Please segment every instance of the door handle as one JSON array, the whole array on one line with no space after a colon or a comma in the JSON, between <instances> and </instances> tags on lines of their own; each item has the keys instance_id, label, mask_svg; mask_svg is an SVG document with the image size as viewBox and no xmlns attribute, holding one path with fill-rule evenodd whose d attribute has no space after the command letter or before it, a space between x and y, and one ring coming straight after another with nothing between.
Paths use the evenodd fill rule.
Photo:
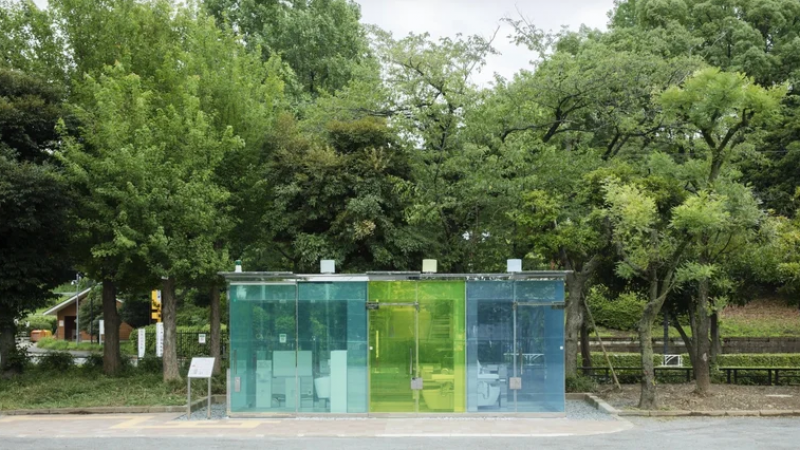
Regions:
<instances>
[{"instance_id":1,"label":"door handle","mask_svg":"<svg viewBox=\"0 0 800 450\"><path fill-rule=\"evenodd\" d=\"M409 373L412 377L413 375L413 349L409 348L410 362L409 369Z\"/></svg>"}]
</instances>

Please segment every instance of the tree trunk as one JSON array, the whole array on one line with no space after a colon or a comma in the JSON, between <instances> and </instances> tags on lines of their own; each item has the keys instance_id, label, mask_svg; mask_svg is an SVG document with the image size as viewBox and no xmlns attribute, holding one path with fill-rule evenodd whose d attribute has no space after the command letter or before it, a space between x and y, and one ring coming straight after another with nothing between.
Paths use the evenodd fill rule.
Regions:
<instances>
[{"instance_id":1,"label":"tree trunk","mask_svg":"<svg viewBox=\"0 0 800 450\"><path fill-rule=\"evenodd\" d=\"M118 374L122 369L122 361L120 351L119 335L120 319L117 308L116 287L113 280L105 279L102 285L102 305L104 326L103 345L103 370L105 374L110 375Z\"/></svg>"},{"instance_id":2,"label":"tree trunk","mask_svg":"<svg viewBox=\"0 0 800 450\"><path fill-rule=\"evenodd\" d=\"M650 285L648 302L645 307L638 325L638 333L639 337L642 368L642 376L640 398L638 408L645 410L649 410L656 409L657 403L653 356L652 326L657 318L664 300L659 294L659 289L658 274L656 268L650 268L648 276Z\"/></svg>"},{"instance_id":3,"label":"tree trunk","mask_svg":"<svg viewBox=\"0 0 800 450\"><path fill-rule=\"evenodd\" d=\"M721 339L719 331L719 317L718 312L715 311L711 316L711 324L710 322L711 330L711 365L716 367L717 363L717 358L722 352L722 348Z\"/></svg>"},{"instance_id":4,"label":"tree trunk","mask_svg":"<svg viewBox=\"0 0 800 450\"><path fill-rule=\"evenodd\" d=\"M220 291L218 286L215 282L211 287L210 296L210 356L215 358L215 362L213 371L214 375L218 375L220 372L221 329L220 318Z\"/></svg>"},{"instance_id":5,"label":"tree trunk","mask_svg":"<svg viewBox=\"0 0 800 450\"><path fill-rule=\"evenodd\" d=\"M679 333L683 341L688 354L690 355L690 360L694 353L693 346L692 338L688 336L683 327L679 321L677 315L673 315L672 318L673 322L673 326Z\"/></svg>"},{"instance_id":6,"label":"tree trunk","mask_svg":"<svg viewBox=\"0 0 800 450\"><path fill-rule=\"evenodd\" d=\"M582 362L582 366L586 368L592 367L591 354L589 330L589 325L587 322L587 316L588 315L584 314L584 318L583 323L581 327L580 334L580 343Z\"/></svg>"},{"instance_id":7,"label":"tree trunk","mask_svg":"<svg viewBox=\"0 0 800 450\"><path fill-rule=\"evenodd\" d=\"M3 311L0 314L0 377L7 378L17 374L17 370L10 364L12 355L16 348L15 333L16 335L16 326L13 321L14 315L12 311Z\"/></svg>"},{"instance_id":8,"label":"tree trunk","mask_svg":"<svg viewBox=\"0 0 800 450\"><path fill-rule=\"evenodd\" d=\"M177 301L175 295L175 284L174 279L170 277L163 280L162 287L162 317L164 325L163 366L163 381L181 380L178 363L177 354L176 317Z\"/></svg>"},{"instance_id":9,"label":"tree trunk","mask_svg":"<svg viewBox=\"0 0 800 450\"><path fill-rule=\"evenodd\" d=\"M584 320L583 308L581 304L582 298L584 279L580 274L572 273L567 275L567 282L568 296L566 304L565 347L565 377L573 377L577 376L578 351L579 333Z\"/></svg>"},{"instance_id":10,"label":"tree trunk","mask_svg":"<svg viewBox=\"0 0 800 450\"><path fill-rule=\"evenodd\" d=\"M710 347L709 334L710 318L708 312L708 304L709 282L707 279L702 279L699 283L695 317L696 325L695 333L693 337L695 355L692 362L696 379L696 385L695 392L699 394L706 394L710 388L710 370L709 361Z\"/></svg>"},{"instance_id":11,"label":"tree trunk","mask_svg":"<svg viewBox=\"0 0 800 450\"><path fill-rule=\"evenodd\" d=\"M638 328L640 344L642 369L643 373L641 384L640 398L638 408L645 410L651 410L657 407L656 389L654 373L652 330L652 325L657 317L657 313L651 313L646 310L641 319ZM648 309L652 309L648 305Z\"/></svg>"}]
</instances>

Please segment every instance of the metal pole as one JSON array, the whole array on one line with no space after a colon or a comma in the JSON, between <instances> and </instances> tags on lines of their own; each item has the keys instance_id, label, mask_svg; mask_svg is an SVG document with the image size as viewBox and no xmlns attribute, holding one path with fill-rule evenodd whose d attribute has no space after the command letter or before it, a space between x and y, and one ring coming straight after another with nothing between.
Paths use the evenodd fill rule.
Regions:
<instances>
[{"instance_id":1,"label":"metal pole","mask_svg":"<svg viewBox=\"0 0 800 450\"><path fill-rule=\"evenodd\" d=\"M89 295L90 303L90 315L91 313L90 320L90 342L92 343L94 342L93 329L94 316L93 303L93 296ZM98 344L99 342L99 337L98 339Z\"/></svg>"},{"instance_id":2,"label":"metal pole","mask_svg":"<svg viewBox=\"0 0 800 450\"><path fill-rule=\"evenodd\" d=\"M663 328L664 337L663 348L663 356L664 360L663 363L666 364L666 356L669 352L668 339L669 341L669 319L666 311L664 311Z\"/></svg>"},{"instance_id":3,"label":"metal pole","mask_svg":"<svg viewBox=\"0 0 800 450\"><path fill-rule=\"evenodd\" d=\"M211 396L211 378L209 375L208 380L208 388L207 415L207 419L210 420L211 418L211 407L212 403Z\"/></svg>"},{"instance_id":4,"label":"metal pole","mask_svg":"<svg viewBox=\"0 0 800 450\"><path fill-rule=\"evenodd\" d=\"M76 335L75 340L76 344L80 342L80 315L79 308L80 310L79 298L80 288L79 284L80 280L80 276L79 272L76 276Z\"/></svg>"},{"instance_id":5,"label":"metal pole","mask_svg":"<svg viewBox=\"0 0 800 450\"><path fill-rule=\"evenodd\" d=\"M512 356L513 364L513 375L516 379L517 373L517 305L516 301L513 305L513 352ZM513 394L515 409L515 413L517 410L517 390L513 389Z\"/></svg>"},{"instance_id":6,"label":"metal pole","mask_svg":"<svg viewBox=\"0 0 800 450\"><path fill-rule=\"evenodd\" d=\"M187 421L191 419L191 378L187 377L188 388L187 389Z\"/></svg>"}]
</instances>

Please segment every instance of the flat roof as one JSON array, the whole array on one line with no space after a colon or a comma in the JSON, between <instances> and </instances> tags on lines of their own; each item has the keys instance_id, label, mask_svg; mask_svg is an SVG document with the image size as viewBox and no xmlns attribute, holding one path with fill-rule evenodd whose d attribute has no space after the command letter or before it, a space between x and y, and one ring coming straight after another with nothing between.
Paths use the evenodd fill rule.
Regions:
<instances>
[{"instance_id":1,"label":"flat roof","mask_svg":"<svg viewBox=\"0 0 800 450\"><path fill-rule=\"evenodd\" d=\"M396 272L392 271L382 272L374 272L357 273L311 274L295 274L291 272L218 272L230 282L249 282L262 281L266 282L283 280L320 282L325 281L392 281L415 280L434 280L461 279L470 281L489 280L564 280L571 271L529 271L506 273L438 273L408 272Z\"/></svg>"}]
</instances>

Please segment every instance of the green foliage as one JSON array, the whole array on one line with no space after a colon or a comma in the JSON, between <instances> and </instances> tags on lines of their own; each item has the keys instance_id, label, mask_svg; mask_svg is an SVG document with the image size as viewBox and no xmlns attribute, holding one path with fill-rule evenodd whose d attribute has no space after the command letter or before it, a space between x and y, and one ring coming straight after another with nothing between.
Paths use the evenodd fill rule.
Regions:
<instances>
[{"instance_id":1,"label":"green foliage","mask_svg":"<svg viewBox=\"0 0 800 450\"><path fill-rule=\"evenodd\" d=\"M387 269L408 266L408 254L417 248L409 245L403 212L405 205L400 193L410 175L409 155L396 141L384 120L367 118L349 122L333 121L326 125L327 141L312 142L297 129L294 120L284 116L279 125L284 131L276 140L277 151L266 172L271 194L269 201L272 206L260 219L263 223L260 241L264 247L272 248L277 260L266 261L271 269L281 268L307 272L315 270L320 259L331 258L353 270Z\"/></svg>"},{"instance_id":2,"label":"green foliage","mask_svg":"<svg viewBox=\"0 0 800 450\"><path fill-rule=\"evenodd\" d=\"M725 354L717 356L717 365L721 367L770 367L793 368L800 367L800 355L796 354Z\"/></svg>"},{"instance_id":3,"label":"green foliage","mask_svg":"<svg viewBox=\"0 0 800 450\"><path fill-rule=\"evenodd\" d=\"M57 374L33 368L24 375L7 380L0 378L0 410L27 409L70 408L124 406L151 406L184 405L186 401L186 383L166 384L161 380L161 374L147 373L136 370L128 370L117 376L107 376L100 373L89 373L81 368L74 368ZM224 376L213 380L212 387L213 394L225 394ZM197 389L193 396L200 397L205 394L206 386L198 382L193 389Z\"/></svg>"},{"instance_id":4,"label":"green foliage","mask_svg":"<svg viewBox=\"0 0 800 450\"><path fill-rule=\"evenodd\" d=\"M129 294L131 295L126 295L124 303L119 308L120 317L123 322L128 323L131 327L136 328L150 324L151 304L149 295L145 295Z\"/></svg>"},{"instance_id":5,"label":"green foliage","mask_svg":"<svg viewBox=\"0 0 800 450\"><path fill-rule=\"evenodd\" d=\"M46 316L34 314L21 319L20 320L20 329L24 334L29 335L32 330L48 330L52 333L55 333L57 326L57 320L56 316Z\"/></svg>"},{"instance_id":6,"label":"green foliage","mask_svg":"<svg viewBox=\"0 0 800 450\"><path fill-rule=\"evenodd\" d=\"M99 335L99 320L103 319L102 299L101 295L102 291L102 286L95 286L85 298L81 299L80 306L80 329L88 334L91 330L94 335Z\"/></svg>"},{"instance_id":7,"label":"green foliage","mask_svg":"<svg viewBox=\"0 0 800 450\"><path fill-rule=\"evenodd\" d=\"M146 356L138 360L137 367L138 370L145 373L161 374L163 370L163 359L153 356Z\"/></svg>"},{"instance_id":8,"label":"green foliage","mask_svg":"<svg viewBox=\"0 0 800 450\"><path fill-rule=\"evenodd\" d=\"M585 376L578 376L576 377L566 377L565 382L565 392L570 393L588 393L593 392L597 389L597 385L593 378Z\"/></svg>"},{"instance_id":9,"label":"green foliage","mask_svg":"<svg viewBox=\"0 0 800 450\"><path fill-rule=\"evenodd\" d=\"M208 356L210 353L210 325L202 326L178 326L177 331L178 335L177 340L178 357L183 358L190 358L196 356ZM146 330L145 353L145 357L147 358L155 355L156 331L156 325L154 324L143 328ZM221 346L225 352L229 341L229 336L226 325L222 323L221 336ZM138 331L134 330L130 336L131 347L138 355ZM199 344L197 333L202 333L206 334L206 344Z\"/></svg>"},{"instance_id":10,"label":"green foliage","mask_svg":"<svg viewBox=\"0 0 800 450\"><path fill-rule=\"evenodd\" d=\"M29 370L33 365L30 358L30 354L25 349L14 346L8 354L3 356L5 369L8 373L17 374L21 374Z\"/></svg>"},{"instance_id":11,"label":"green foliage","mask_svg":"<svg viewBox=\"0 0 800 450\"><path fill-rule=\"evenodd\" d=\"M592 287L586 299L591 309L595 323L599 326L610 328L616 330L635 330L639 319L641 318L643 309L646 301L642 296L634 292L626 292L621 294L615 299L608 299L608 290L602 285Z\"/></svg>"},{"instance_id":12,"label":"green foliage","mask_svg":"<svg viewBox=\"0 0 800 450\"><path fill-rule=\"evenodd\" d=\"M55 373L62 373L70 369L74 366L74 358L69 352L50 352L39 356L37 364L37 369L44 371L47 371Z\"/></svg>"},{"instance_id":13,"label":"green foliage","mask_svg":"<svg viewBox=\"0 0 800 450\"><path fill-rule=\"evenodd\" d=\"M100 353L90 353L85 359L85 361L81 367L85 372L94 373L101 371L103 366L103 355Z\"/></svg>"},{"instance_id":14,"label":"green foliage","mask_svg":"<svg viewBox=\"0 0 800 450\"><path fill-rule=\"evenodd\" d=\"M205 4L215 17L232 25L241 33L249 48L261 53L265 59L279 55L294 71L303 90L313 95L327 92L332 93L346 86L359 65L368 62L368 43L364 28L359 22L361 17L359 5L349 0L293 0L281 2L258 0L204 0Z\"/></svg>"},{"instance_id":15,"label":"green foliage","mask_svg":"<svg viewBox=\"0 0 800 450\"><path fill-rule=\"evenodd\" d=\"M64 351L68 350L79 351L103 351L103 345L90 342L85 342L77 343L71 340L56 339L52 337L47 337L39 340L36 344L36 346L43 349Z\"/></svg>"}]
</instances>

